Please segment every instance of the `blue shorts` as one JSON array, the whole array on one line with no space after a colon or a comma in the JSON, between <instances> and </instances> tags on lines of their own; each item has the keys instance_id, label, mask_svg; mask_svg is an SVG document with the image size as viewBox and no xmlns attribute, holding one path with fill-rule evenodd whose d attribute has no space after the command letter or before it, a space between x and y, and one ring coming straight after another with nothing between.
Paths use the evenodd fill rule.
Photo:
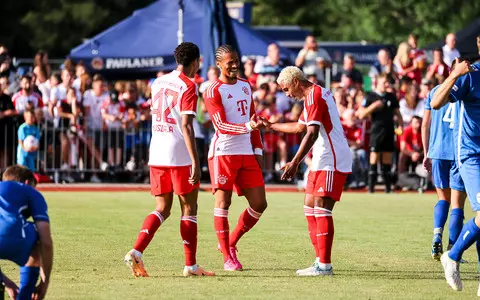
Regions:
<instances>
[{"instance_id":1,"label":"blue shorts","mask_svg":"<svg viewBox=\"0 0 480 300\"><path fill-rule=\"evenodd\" d=\"M459 169L462 178L465 184L466 191L473 211L480 211L480 157L469 157L463 161Z\"/></svg>"},{"instance_id":2,"label":"blue shorts","mask_svg":"<svg viewBox=\"0 0 480 300\"><path fill-rule=\"evenodd\" d=\"M432 159L432 175L433 183L436 188L442 189L451 188L458 191L465 192L465 187L462 179L460 175L459 170L455 161L450 160Z\"/></svg>"},{"instance_id":3,"label":"blue shorts","mask_svg":"<svg viewBox=\"0 0 480 300\"><path fill-rule=\"evenodd\" d=\"M17 164L27 167L30 170L34 172L36 171L36 164L35 162L36 156L32 156L28 155L29 156L23 156L19 155L18 157L17 155Z\"/></svg>"},{"instance_id":4,"label":"blue shorts","mask_svg":"<svg viewBox=\"0 0 480 300\"><path fill-rule=\"evenodd\" d=\"M17 236L4 236L0 237L0 259L8 260L13 262L20 266L24 266L27 262L33 250L37 243L38 239L38 234L33 223L27 221L23 228L24 234L21 233Z\"/></svg>"}]
</instances>

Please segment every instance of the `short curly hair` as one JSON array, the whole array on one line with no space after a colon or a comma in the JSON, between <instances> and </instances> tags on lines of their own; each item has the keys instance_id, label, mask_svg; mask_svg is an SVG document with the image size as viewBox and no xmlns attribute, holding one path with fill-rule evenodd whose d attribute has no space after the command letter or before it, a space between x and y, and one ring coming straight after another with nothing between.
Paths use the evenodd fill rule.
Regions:
<instances>
[{"instance_id":1,"label":"short curly hair","mask_svg":"<svg viewBox=\"0 0 480 300\"><path fill-rule=\"evenodd\" d=\"M193 43L189 42L184 42L179 45L178 45L174 51L174 56L177 63L179 65L186 67L190 66L194 61L200 58L200 51L197 45Z\"/></svg>"},{"instance_id":2,"label":"short curly hair","mask_svg":"<svg viewBox=\"0 0 480 300\"><path fill-rule=\"evenodd\" d=\"M288 66L283 69L280 73L277 79L277 83L280 84L286 84L291 85L293 81L293 79L296 79L302 81L307 80L304 73L298 67L292 66Z\"/></svg>"}]
</instances>

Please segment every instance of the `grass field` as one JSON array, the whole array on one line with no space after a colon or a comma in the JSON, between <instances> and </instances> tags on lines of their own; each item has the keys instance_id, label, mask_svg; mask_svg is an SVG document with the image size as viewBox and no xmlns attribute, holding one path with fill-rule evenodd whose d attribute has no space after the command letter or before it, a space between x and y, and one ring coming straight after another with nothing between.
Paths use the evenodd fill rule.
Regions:
<instances>
[{"instance_id":1,"label":"grass field","mask_svg":"<svg viewBox=\"0 0 480 300\"><path fill-rule=\"evenodd\" d=\"M269 207L256 227L239 242L239 257L246 271L234 273L223 272L222 256L216 249L217 242L213 227L213 203L211 194L201 193L199 201L199 245L198 260L201 265L218 273L214 278L183 278L183 247L179 234L179 206L175 204L172 215L162 226L143 256L151 278L134 279L123 262L123 256L132 246L145 215L154 208L153 199L146 193L70 193L45 193L49 206L55 245L55 257L54 274L47 299L306 299L424 299L469 298L475 297L478 285L475 247L467 251L464 257L472 263L461 265L464 282L464 292L451 291L444 280L441 264L430 258L432 211L436 198L433 194L423 195L409 194L375 195L347 193L334 211L335 231L333 262L335 274L334 278L297 278L294 270L309 266L314 260L303 214L303 195L299 193L268 193ZM233 200L230 216L231 227L246 205L246 201L242 198ZM16 278L17 270L12 264L0 262L6 274ZM467 218L473 214L468 209Z\"/></svg>"}]
</instances>

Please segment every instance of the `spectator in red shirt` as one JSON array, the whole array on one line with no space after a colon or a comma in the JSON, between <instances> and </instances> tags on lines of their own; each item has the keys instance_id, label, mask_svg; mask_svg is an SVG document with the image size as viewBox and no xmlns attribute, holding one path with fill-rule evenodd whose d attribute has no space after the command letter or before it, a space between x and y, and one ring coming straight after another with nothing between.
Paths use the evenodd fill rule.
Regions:
<instances>
[{"instance_id":1,"label":"spectator in red shirt","mask_svg":"<svg viewBox=\"0 0 480 300\"><path fill-rule=\"evenodd\" d=\"M289 153L292 157L296 153L299 148L302 136L301 132L294 134L285 134L285 141L286 141L289 152ZM285 116L285 121L288 122L298 122L299 118L303 111L303 105L299 103L295 103L292 108L291 111L286 113Z\"/></svg>"},{"instance_id":2,"label":"spectator in red shirt","mask_svg":"<svg viewBox=\"0 0 480 300\"><path fill-rule=\"evenodd\" d=\"M265 165L267 172L265 176L265 182L271 181L274 178L272 173L273 169L274 153L277 153L279 155L279 159L276 160L275 168L278 172L286 163L288 158L287 145L283 137L279 135L279 133L266 129L263 136L265 159ZM277 111L275 105L275 98L269 95L262 104L263 110L258 113L258 116L264 118L272 123L276 123L281 121L283 117L282 114Z\"/></svg>"},{"instance_id":3,"label":"spectator in red shirt","mask_svg":"<svg viewBox=\"0 0 480 300\"><path fill-rule=\"evenodd\" d=\"M427 71L426 78L430 80L437 80L438 83L443 82L444 79L448 77L449 73L449 68L445 63L443 60L443 50L440 48L436 48L433 53L433 63L428 67Z\"/></svg>"},{"instance_id":4,"label":"spectator in red shirt","mask_svg":"<svg viewBox=\"0 0 480 300\"><path fill-rule=\"evenodd\" d=\"M366 186L366 182L367 176L366 171L368 171L368 165L367 154L364 148L364 136L362 128L357 124L357 120L355 116L355 111L352 109L346 109L342 116L342 125L348 143L352 154L353 159L352 174L349 181L350 182L349 187L354 188L361 188Z\"/></svg>"},{"instance_id":5,"label":"spectator in red shirt","mask_svg":"<svg viewBox=\"0 0 480 300\"><path fill-rule=\"evenodd\" d=\"M420 78L421 76L422 71L426 66L426 57L425 52L421 49L418 48L418 40L419 38L417 34L411 33L408 37L407 41L409 45L411 48L411 52L412 59L416 61L418 65L418 72L420 72Z\"/></svg>"},{"instance_id":6,"label":"spectator in red shirt","mask_svg":"<svg viewBox=\"0 0 480 300\"><path fill-rule=\"evenodd\" d=\"M423 158L423 147L421 135L421 128L422 118L418 116L414 116L411 121L410 126L406 127L401 138L400 149L400 153L398 167L399 174L409 172L409 167L411 166L414 168L417 164L422 162Z\"/></svg>"}]
</instances>

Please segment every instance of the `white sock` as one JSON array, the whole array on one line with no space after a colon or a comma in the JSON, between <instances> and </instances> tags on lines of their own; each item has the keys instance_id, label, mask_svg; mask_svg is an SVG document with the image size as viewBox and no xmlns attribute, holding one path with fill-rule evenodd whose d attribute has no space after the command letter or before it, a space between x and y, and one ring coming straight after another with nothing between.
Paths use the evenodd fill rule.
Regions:
<instances>
[{"instance_id":1,"label":"white sock","mask_svg":"<svg viewBox=\"0 0 480 300\"><path fill-rule=\"evenodd\" d=\"M327 264L321 263L319 261L318 266L319 268L325 270L327 270L333 267L332 266L331 264Z\"/></svg>"},{"instance_id":2,"label":"white sock","mask_svg":"<svg viewBox=\"0 0 480 300\"><path fill-rule=\"evenodd\" d=\"M134 256L141 258L143 255L142 253L137 250L133 249L131 250L133 251L131 251Z\"/></svg>"}]
</instances>

